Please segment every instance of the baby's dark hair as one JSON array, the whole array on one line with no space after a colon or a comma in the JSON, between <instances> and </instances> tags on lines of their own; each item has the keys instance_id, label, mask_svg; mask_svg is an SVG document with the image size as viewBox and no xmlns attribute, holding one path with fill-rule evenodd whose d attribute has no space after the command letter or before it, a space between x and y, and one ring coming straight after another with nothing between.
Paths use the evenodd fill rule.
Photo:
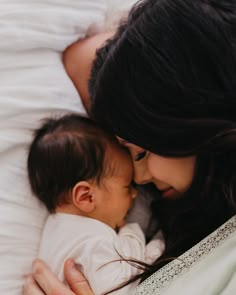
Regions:
<instances>
[{"instance_id":1,"label":"baby's dark hair","mask_svg":"<svg viewBox=\"0 0 236 295\"><path fill-rule=\"evenodd\" d=\"M27 165L30 184L33 192L46 206L50 212L55 212L56 207L70 201L69 193L77 182L83 180L93 180L100 184L102 177L106 176L110 171L105 159L105 151L108 143L117 144L115 138L105 132L100 128L89 118L75 114L71 114L58 118L50 118L46 119L41 127L35 131L35 136L30 148Z\"/></svg>"}]
</instances>

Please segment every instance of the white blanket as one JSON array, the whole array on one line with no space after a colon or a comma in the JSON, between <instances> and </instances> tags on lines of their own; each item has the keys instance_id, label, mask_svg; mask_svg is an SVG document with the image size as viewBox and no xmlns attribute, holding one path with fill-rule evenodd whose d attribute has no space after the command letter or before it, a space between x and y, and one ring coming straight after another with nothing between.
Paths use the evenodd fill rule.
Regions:
<instances>
[{"instance_id":1,"label":"white blanket","mask_svg":"<svg viewBox=\"0 0 236 295\"><path fill-rule=\"evenodd\" d=\"M25 275L30 272L32 260L36 257L42 227L48 214L44 207L32 196L29 187L26 170L26 162L28 147L32 139L32 131L40 125L40 120L46 116L53 116L67 112L75 111L84 113L78 94L72 83L66 74L61 59L61 52L71 43L88 35L112 29L116 27L119 19L126 14L134 0L115 0L111 1L91 0L0 0L0 153L0 289L0 294L9 295L21 295Z\"/></svg>"}]
</instances>

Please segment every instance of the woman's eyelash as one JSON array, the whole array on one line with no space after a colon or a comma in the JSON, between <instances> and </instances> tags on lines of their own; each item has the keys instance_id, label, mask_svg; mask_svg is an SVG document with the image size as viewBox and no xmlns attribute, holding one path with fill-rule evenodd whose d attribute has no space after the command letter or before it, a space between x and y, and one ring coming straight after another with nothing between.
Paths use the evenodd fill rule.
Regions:
<instances>
[{"instance_id":1,"label":"woman's eyelash","mask_svg":"<svg viewBox=\"0 0 236 295\"><path fill-rule=\"evenodd\" d=\"M139 161L145 157L146 155L146 151L144 151L142 152L137 154L136 159L135 157L135 161Z\"/></svg>"}]
</instances>

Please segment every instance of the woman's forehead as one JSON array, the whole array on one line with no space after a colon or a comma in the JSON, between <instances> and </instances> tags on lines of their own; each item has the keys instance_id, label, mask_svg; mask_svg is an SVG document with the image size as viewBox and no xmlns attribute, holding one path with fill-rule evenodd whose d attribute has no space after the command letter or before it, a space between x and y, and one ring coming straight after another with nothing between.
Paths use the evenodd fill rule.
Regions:
<instances>
[{"instance_id":1,"label":"woman's forehead","mask_svg":"<svg viewBox=\"0 0 236 295\"><path fill-rule=\"evenodd\" d=\"M116 135L115 137L116 137L120 144L125 145L123 144L129 143L127 141L119 136Z\"/></svg>"},{"instance_id":2,"label":"woman's forehead","mask_svg":"<svg viewBox=\"0 0 236 295\"><path fill-rule=\"evenodd\" d=\"M116 136L116 137L120 144L124 146L129 148L133 148L138 150L142 150L143 149L139 146L137 146L137 145L130 142L118 136Z\"/></svg>"},{"instance_id":3,"label":"woman's forehead","mask_svg":"<svg viewBox=\"0 0 236 295\"><path fill-rule=\"evenodd\" d=\"M136 145L124 139L119 136L116 135L116 137L120 144L126 146L136 146Z\"/></svg>"}]
</instances>

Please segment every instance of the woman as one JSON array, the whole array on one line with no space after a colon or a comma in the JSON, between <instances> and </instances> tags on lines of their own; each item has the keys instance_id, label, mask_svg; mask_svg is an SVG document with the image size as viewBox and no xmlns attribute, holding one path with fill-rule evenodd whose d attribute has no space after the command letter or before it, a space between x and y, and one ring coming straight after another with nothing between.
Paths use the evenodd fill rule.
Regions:
<instances>
[{"instance_id":1,"label":"woman","mask_svg":"<svg viewBox=\"0 0 236 295\"><path fill-rule=\"evenodd\" d=\"M154 211L159 218L166 240L166 250L163 256L144 272L143 279L156 271L165 263L182 254L216 229L236 213L236 82L236 2L232 0L217 1L211 0L149 0L138 3L130 13L128 20L98 53L92 69L92 74L89 84L91 103L88 99L87 82L91 57L82 61L86 69L85 78L78 80L81 75L72 64L78 64L78 51L86 52L86 48L91 46L94 40L87 40L70 48L65 56L68 72L80 92L80 85L86 85L82 94L90 114L98 123L118 137L121 143L129 149L133 160L135 171L134 180L138 183L153 183L163 196ZM42 262L35 262L36 273L35 278L47 294L51 294L50 288L56 288L65 294L92 294L89 290L76 289L81 280L78 273L74 270L74 276L69 276L69 269L73 262L69 261L65 267L65 272L74 293L68 290L56 280ZM32 279L24 294L44 294L34 291Z\"/></svg>"}]
</instances>

